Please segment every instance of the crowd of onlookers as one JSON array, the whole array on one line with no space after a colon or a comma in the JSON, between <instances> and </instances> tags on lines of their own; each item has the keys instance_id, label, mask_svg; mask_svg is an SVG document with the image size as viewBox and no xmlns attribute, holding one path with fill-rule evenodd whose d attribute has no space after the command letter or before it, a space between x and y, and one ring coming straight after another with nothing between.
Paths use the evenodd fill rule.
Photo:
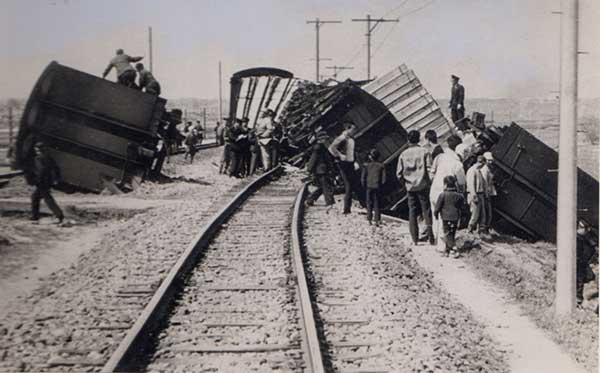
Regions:
<instances>
[{"instance_id":1,"label":"crowd of onlookers","mask_svg":"<svg viewBox=\"0 0 600 373\"><path fill-rule=\"evenodd\" d=\"M269 171L279 165L282 155L287 147L287 138L282 126L275 119L275 112L269 108L262 112L260 117L252 127L249 126L250 119L246 117L233 119L224 127L218 124L215 130L216 142L224 145L219 172L234 177L242 178L253 175L259 167L265 172Z\"/></svg>"},{"instance_id":2,"label":"crowd of onlookers","mask_svg":"<svg viewBox=\"0 0 600 373\"><path fill-rule=\"evenodd\" d=\"M494 161L490 152L475 157L475 163L465 170L465 160L469 155L472 134L468 132L449 136L444 147L438 144L436 131L428 130L421 145L421 132L413 130L408 133L408 146L399 156L395 174L400 185L406 192L410 236L414 245L423 240L437 246L441 253L455 257L459 255L455 238L457 230L465 224L469 232L484 237L488 236L492 217L492 204L496 192L490 165ZM326 132L315 133L315 141L306 168L312 175L316 187L307 198L307 204L312 205L323 193L326 205L334 204L334 188L332 175L339 175L344 188L343 214L350 213L353 190L352 174L360 171L360 179L365 198L368 222L379 226L381 221L380 206L383 185L388 183L384 161L376 149L370 149L366 160L359 164L356 159L354 138L356 127L353 123L347 122L343 133L337 137L327 146L329 139ZM419 221L423 229L419 232Z\"/></svg>"}]
</instances>

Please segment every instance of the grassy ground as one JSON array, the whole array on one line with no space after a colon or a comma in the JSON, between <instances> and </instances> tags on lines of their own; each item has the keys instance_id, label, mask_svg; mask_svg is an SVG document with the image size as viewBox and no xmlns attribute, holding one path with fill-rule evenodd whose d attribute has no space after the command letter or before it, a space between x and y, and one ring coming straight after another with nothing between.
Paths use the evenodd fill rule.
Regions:
<instances>
[{"instance_id":1,"label":"grassy ground","mask_svg":"<svg viewBox=\"0 0 600 373\"><path fill-rule=\"evenodd\" d=\"M585 293L590 294L596 293L595 299L584 302L583 306L578 306L571 318L561 319L554 316L556 248L549 243L530 243L510 237L496 236L493 244L482 244L481 248L475 248L463 256L463 260L480 275L506 290L525 313L571 356L591 372L598 372L598 316L594 311L597 306L597 280L586 285ZM595 265L596 276L598 271Z\"/></svg>"}]
</instances>

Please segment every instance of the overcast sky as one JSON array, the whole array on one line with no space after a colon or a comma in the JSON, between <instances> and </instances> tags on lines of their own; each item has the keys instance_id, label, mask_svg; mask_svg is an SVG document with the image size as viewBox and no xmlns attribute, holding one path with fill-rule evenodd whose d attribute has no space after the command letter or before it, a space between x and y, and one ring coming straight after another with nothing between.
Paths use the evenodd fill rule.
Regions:
<instances>
[{"instance_id":1,"label":"overcast sky","mask_svg":"<svg viewBox=\"0 0 600 373\"><path fill-rule=\"evenodd\" d=\"M508 98L529 97L549 98L558 88L558 68L560 17L550 12L560 10L560 0L217 0L37 0L0 0L0 98L26 97L45 66L52 60L89 73L100 75L117 48L124 48L127 54L148 56L147 27L153 26L154 48L154 72L167 98L191 97L218 98L218 60L223 62L224 97L228 94L228 80L233 72L249 67L272 66L289 70L299 77L314 79L315 32L314 25L305 24L308 19L342 20L342 24L323 25L321 35L321 56L333 59L322 62L322 66L345 65L355 68L341 73L340 78L366 79L365 23L351 22L351 18L379 17L400 18L400 23L379 24L373 33L372 75L380 75L403 62L414 69L427 89L437 98L449 97L449 74L460 75L470 97ZM580 57L579 83L581 97L600 97L600 0L580 0L580 49L589 53ZM331 74L331 70L322 68L322 74Z\"/></svg>"}]
</instances>

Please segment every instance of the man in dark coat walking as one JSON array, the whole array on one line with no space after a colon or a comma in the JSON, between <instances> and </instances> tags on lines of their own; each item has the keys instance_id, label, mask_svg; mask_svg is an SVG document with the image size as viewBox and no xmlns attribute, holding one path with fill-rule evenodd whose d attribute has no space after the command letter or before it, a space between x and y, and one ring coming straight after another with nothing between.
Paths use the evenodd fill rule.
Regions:
<instances>
[{"instance_id":1,"label":"man in dark coat walking","mask_svg":"<svg viewBox=\"0 0 600 373\"><path fill-rule=\"evenodd\" d=\"M55 215L57 224L63 223L64 215L62 211L54 199L51 194L51 189L60 179L60 171L52 157L49 155L45 144L39 142L34 145L35 156L31 176L32 184L36 187L31 197L31 203L32 213L31 220L37 222L40 217L40 202L43 199L48 207Z\"/></svg>"},{"instance_id":2,"label":"man in dark coat walking","mask_svg":"<svg viewBox=\"0 0 600 373\"><path fill-rule=\"evenodd\" d=\"M459 82L460 78L455 75L451 76L452 85L451 94L451 98L449 103L449 107L451 110L451 118L454 123L464 118L464 114L465 110L464 105L464 101L465 91L463 86Z\"/></svg>"},{"instance_id":3,"label":"man in dark coat walking","mask_svg":"<svg viewBox=\"0 0 600 373\"><path fill-rule=\"evenodd\" d=\"M327 134L325 132L317 133L317 141L313 146L311 155L306 167L307 171L313 176L317 189L308 196L306 201L307 205L313 205L315 201L319 198L321 194L324 194L325 202L327 206L332 205L335 203L333 195L333 188L331 184L330 175L333 170L333 160L325 144L328 138Z\"/></svg>"}]
</instances>

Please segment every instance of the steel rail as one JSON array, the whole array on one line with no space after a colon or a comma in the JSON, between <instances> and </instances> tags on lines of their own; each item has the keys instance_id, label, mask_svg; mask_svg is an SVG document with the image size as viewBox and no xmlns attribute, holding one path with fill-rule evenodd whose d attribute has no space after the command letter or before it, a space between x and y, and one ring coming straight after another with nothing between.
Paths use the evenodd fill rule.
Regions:
<instances>
[{"instance_id":1,"label":"steel rail","mask_svg":"<svg viewBox=\"0 0 600 373\"><path fill-rule=\"evenodd\" d=\"M304 328L305 336L304 340L306 344L305 351L308 355L307 363L310 372L317 373L325 372L322 353L314 316L311 299L306 277L306 273L301 254L302 246L301 235L307 185L305 183L300 190L296 198L293 211L291 228L292 232L292 258L296 275L299 298L301 309L301 315Z\"/></svg>"},{"instance_id":2,"label":"steel rail","mask_svg":"<svg viewBox=\"0 0 600 373\"><path fill-rule=\"evenodd\" d=\"M168 310L177 291L177 284L188 275L195 265L198 257L206 248L221 226L247 198L272 177L282 172L283 168L279 166L262 175L245 187L225 206L213 216L187 248L172 268L140 315L103 368L101 372L110 372L131 371L139 361L143 359L147 341L154 335L160 327L161 321Z\"/></svg>"},{"instance_id":3,"label":"steel rail","mask_svg":"<svg viewBox=\"0 0 600 373\"><path fill-rule=\"evenodd\" d=\"M9 172L0 174L0 179L10 179L19 176L24 175L24 172L22 171L12 171L14 172Z\"/></svg>"},{"instance_id":4,"label":"steel rail","mask_svg":"<svg viewBox=\"0 0 600 373\"><path fill-rule=\"evenodd\" d=\"M212 142L198 145L197 147L196 145L196 151L199 151L221 146L215 141L216 142ZM173 155L183 154L187 151L184 149L179 149L174 152L170 154Z\"/></svg>"}]
</instances>

